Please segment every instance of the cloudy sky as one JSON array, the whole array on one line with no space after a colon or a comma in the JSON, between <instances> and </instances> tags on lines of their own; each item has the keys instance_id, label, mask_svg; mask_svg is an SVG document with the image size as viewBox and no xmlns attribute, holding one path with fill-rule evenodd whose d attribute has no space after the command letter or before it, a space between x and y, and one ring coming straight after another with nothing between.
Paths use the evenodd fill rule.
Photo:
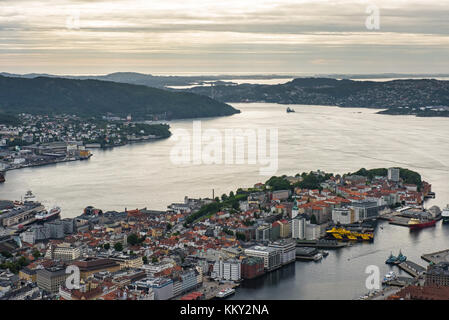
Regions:
<instances>
[{"instance_id":1,"label":"cloudy sky","mask_svg":"<svg viewBox=\"0 0 449 320\"><path fill-rule=\"evenodd\" d=\"M449 72L449 0L273 0L41 0L0 0L0 71L16 73L41 72L60 74L101 74L118 71L132 71L148 73L297 73L381 73L385 72L422 73ZM376 29L376 7L379 12L379 29Z\"/></svg>"}]
</instances>

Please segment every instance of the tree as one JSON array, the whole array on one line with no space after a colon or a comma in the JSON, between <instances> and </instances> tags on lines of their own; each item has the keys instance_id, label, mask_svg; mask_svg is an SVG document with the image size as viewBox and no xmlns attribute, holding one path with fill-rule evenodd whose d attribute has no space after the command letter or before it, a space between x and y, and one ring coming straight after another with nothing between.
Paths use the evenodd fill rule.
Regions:
<instances>
[{"instance_id":1,"label":"tree","mask_svg":"<svg viewBox=\"0 0 449 320\"><path fill-rule=\"evenodd\" d=\"M110 248L110 244L109 243L105 243L103 246L103 247L105 250L109 250Z\"/></svg>"},{"instance_id":2,"label":"tree","mask_svg":"<svg viewBox=\"0 0 449 320\"><path fill-rule=\"evenodd\" d=\"M158 262L158 258L154 256L152 258L152 263L157 263Z\"/></svg>"},{"instance_id":3,"label":"tree","mask_svg":"<svg viewBox=\"0 0 449 320\"><path fill-rule=\"evenodd\" d=\"M139 242L139 238L138 238L137 234L133 233L129 235L128 234L127 241L128 243L133 246L137 244Z\"/></svg>"},{"instance_id":4,"label":"tree","mask_svg":"<svg viewBox=\"0 0 449 320\"><path fill-rule=\"evenodd\" d=\"M148 264L148 258L145 256L143 256L142 259L144 264Z\"/></svg>"},{"instance_id":5,"label":"tree","mask_svg":"<svg viewBox=\"0 0 449 320\"><path fill-rule=\"evenodd\" d=\"M123 246L121 242L117 242L116 244L115 242L114 249L114 250L119 251L123 251Z\"/></svg>"},{"instance_id":6,"label":"tree","mask_svg":"<svg viewBox=\"0 0 449 320\"><path fill-rule=\"evenodd\" d=\"M313 213L310 219L310 223L313 224L317 224L317 219L315 215Z\"/></svg>"},{"instance_id":7,"label":"tree","mask_svg":"<svg viewBox=\"0 0 449 320\"><path fill-rule=\"evenodd\" d=\"M39 251L35 248L34 247L32 254L35 259L38 259L41 255Z\"/></svg>"},{"instance_id":8,"label":"tree","mask_svg":"<svg viewBox=\"0 0 449 320\"><path fill-rule=\"evenodd\" d=\"M226 201L228 198L229 197L225 194L224 193L221 197L222 201Z\"/></svg>"}]
</instances>

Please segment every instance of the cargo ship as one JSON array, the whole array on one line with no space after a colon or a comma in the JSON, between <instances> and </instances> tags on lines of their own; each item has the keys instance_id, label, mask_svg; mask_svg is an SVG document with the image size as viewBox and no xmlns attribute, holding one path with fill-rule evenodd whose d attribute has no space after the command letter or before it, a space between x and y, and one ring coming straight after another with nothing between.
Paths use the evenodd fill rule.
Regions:
<instances>
[{"instance_id":1,"label":"cargo ship","mask_svg":"<svg viewBox=\"0 0 449 320\"><path fill-rule=\"evenodd\" d=\"M443 208L443 210L441 215L442 217L443 223L445 223L445 224L449 223L449 203L444 210Z\"/></svg>"},{"instance_id":2,"label":"cargo ship","mask_svg":"<svg viewBox=\"0 0 449 320\"><path fill-rule=\"evenodd\" d=\"M424 228L431 227L435 226L437 220L433 219L428 219L422 218L420 219L412 218L408 223L410 230L416 230Z\"/></svg>"},{"instance_id":3,"label":"cargo ship","mask_svg":"<svg viewBox=\"0 0 449 320\"><path fill-rule=\"evenodd\" d=\"M55 207L48 211L44 210L36 214L35 217L36 221L46 221L51 220L59 216L61 212L61 210L59 207Z\"/></svg>"},{"instance_id":4,"label":"cargo ship","mask_svg":"<svg viewBox=\"0 0 449 320\"><path fill-rule=\"evenodd\" d=\"M372 242L374 239L374 234L371 232L365 232L359 233L361 232L350 231L344 228L338 228L334 227L331 229L326 231L326 238L329 239L345 241L367 241Z\"/></svg>"}]
</instances>

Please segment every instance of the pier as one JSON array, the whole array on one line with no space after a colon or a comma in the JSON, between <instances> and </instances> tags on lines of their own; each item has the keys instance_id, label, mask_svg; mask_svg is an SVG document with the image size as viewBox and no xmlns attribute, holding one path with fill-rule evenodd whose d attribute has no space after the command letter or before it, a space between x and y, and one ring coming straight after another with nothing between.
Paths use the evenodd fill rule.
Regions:
<instances>
[{"instance_id":1,"label":"pier","mask_svg":"<svg viewBox=\"0 0 449 320\"><path fill-rule=\"evenodd\" d=\"M426 269L423 267L413 262L409 261L406 261L399 264L398 265L399 268L404 271L416 278L420 277L421 276L425 273Z\"/></svg>"},{"instance_id":2,"label":"pier","mask_svg":"<svg viewBox=\"0 0 449 320\"><path fill-rule=\"evenodd\" d=\"M424 254L420 257L424 260L430 263L437 264L440 262L449 262L449 249L445 250L427 254Z\"/></svg>"}]
</instances>

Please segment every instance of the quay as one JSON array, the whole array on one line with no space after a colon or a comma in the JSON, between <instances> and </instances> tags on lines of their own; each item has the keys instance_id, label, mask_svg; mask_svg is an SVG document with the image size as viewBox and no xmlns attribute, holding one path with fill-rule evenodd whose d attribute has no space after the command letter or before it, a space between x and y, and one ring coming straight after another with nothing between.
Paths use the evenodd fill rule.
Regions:
<instances>
[{"instance_id":1,"label":"quay","mask_svg":"<svg viewBox=\"0 0 449 320\"><path fill-rule=\"evenodd\" d=\"M297 240L296 243L296 247L313 247L319 249L337 249L341 248L349 246L348 245L348 243L342 243L335 240Z\"/></svg>"},{"instance_id":2,"label":"quay","mask_svg":"<svg viewBox=\"0 0 449 320\"><path fill-rule=\"evenodd\" d=\"M386 284L386 285L398 287L404 287L404 286L416 284L419 281L415 278L403 277L399 277L395 280L392 280L384 283Z\"/></svg>"},{"instance_id":3,"label":"quay","mask_svg":"<svg viewBox=\"0 0 449 320\"><path fill-rule=\"evenodd\" d=\"M445 250L427 254L424 254L420 257L424 260L430 263L437 264L440 262L449 262L449 249Z\"/></svg>"},{"instance_id":4,"label":"quay","mask_svg":"<svg viewBox=\"0 0 449 320\"><path fill-rule=\"evenodd\" d=\"M421 276L425 273L426 269L423 267L411 261L406 261L399 264L398 265L399 268L404 271L416 278L420 277Z\"/></svg>"}]
</instances>

